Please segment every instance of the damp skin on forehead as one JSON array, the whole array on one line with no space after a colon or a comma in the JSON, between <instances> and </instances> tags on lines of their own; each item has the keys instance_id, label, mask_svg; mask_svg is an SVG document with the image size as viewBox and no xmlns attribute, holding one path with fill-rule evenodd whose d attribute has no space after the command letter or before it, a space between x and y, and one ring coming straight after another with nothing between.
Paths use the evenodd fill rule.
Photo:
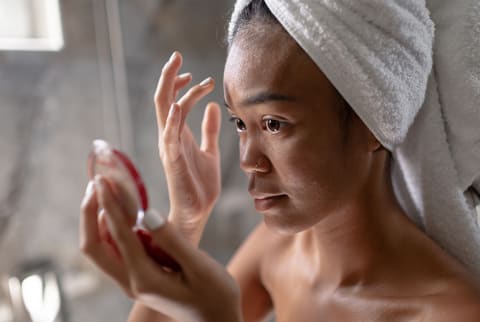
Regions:
<instances>
[{"instance_id":1,"label":"damp skin on forehead","mask_svg":"<svg viewBox=\"0 0 480 322\"><path fill-rule=\"evenodd\" d=\"M238 103L263 92L291 98L309 105L309 109L313 110L320 108L316 105L322 105L321 109L325 109L325 106L331 106L338 111L344 108L344 101L333 86L313 61L279 25L271 24L253 23L240 30L231 45L225 67L224 82L225 101L230 105L234 102ZM237 93L242 95L237 99L231 96ZM228 88L234 84L235 88Z\"/></svg>"}]
</instances>

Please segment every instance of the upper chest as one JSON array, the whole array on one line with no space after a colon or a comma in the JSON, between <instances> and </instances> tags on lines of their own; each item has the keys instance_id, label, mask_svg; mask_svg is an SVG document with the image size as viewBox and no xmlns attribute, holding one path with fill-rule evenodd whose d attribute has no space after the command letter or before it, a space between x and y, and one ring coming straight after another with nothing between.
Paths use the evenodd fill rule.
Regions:
<instances>
[{"instance_id":1,"label":"upper chest","mask_svg":"<svg viewBox=\"0 0 480 322\"><path fill-rule=\"evenodd\" d=\"M368 296L357 294L353 291L327 291L324 283L315 273L314 263L303 255L298 253L285 252L266 258L262 264L261 278L264 285L271 298L273 305L277 322L289 322L293 321L306 322L342 322L361 321L376 322L431 321L431 312L435 310L435 304L433 300L426 297L422 298L406 297Z\"/></svg>"}]
</instances>

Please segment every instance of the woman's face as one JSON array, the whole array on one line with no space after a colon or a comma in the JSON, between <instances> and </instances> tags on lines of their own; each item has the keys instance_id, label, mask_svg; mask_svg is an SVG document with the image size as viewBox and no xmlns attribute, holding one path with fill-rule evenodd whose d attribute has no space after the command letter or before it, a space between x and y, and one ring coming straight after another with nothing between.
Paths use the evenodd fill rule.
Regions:
<instances>
[{"instance_id":1,"label":"woman's face","mask_svg":"<svg viewBox=\"0 0 480 322\"><path fill-rule=\"evenodd\" d=\"M280 27L256 28L250 26L237 35L231 47L226 63L224 75L225 101L239 136L240 166L249 178L249 192L254 200L255 208L263 215L267 225L281 231L292 233L304 230L314 225L327 215L340 209L344 202L354 194L363 169L364 160L354 124L348 125L342 120L340 111L344 103L336 90L315 64Z\"/></svg>"}]
</instances>

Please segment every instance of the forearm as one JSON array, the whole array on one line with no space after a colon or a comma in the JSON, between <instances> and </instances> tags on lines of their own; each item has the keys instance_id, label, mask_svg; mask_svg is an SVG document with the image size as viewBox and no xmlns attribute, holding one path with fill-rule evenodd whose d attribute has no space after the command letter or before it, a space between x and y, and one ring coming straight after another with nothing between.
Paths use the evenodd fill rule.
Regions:
<instances>
[{"instance_id":1,"label":"forearm","mask_svg":"<svg viewBox=\"0 0 480 322\"><path fill-rule=\"evenodd\" d=\"M167 316L159 312L153 310L137 302L136 301L131 311L127 322L174 322L176 321Z\"/></svg>"}]
</instances>

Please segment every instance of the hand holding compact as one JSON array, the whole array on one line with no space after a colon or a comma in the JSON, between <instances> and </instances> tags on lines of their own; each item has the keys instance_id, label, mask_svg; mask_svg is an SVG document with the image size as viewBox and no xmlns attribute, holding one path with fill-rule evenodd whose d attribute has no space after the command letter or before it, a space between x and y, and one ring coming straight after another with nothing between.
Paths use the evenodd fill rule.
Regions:
<instances>
[{"instance_id":1,"label":"hand holding compact","mask_svg":"<svg viewBox=\"0 0 480 322\"><path fill-rule=\"evenodd\" d=\"M220 193L220 159L218 147L218 139L220 128L220 109L217 103L208 103L202 123L202 141L200 147L197 143L185 120L189 112L197 102L214 89L214 79L209 78L188 90L185 95L175 102L179 91L190 83L192 75L188 74L176 76L182 64L182 56L178 53L174 53L163 69L155 95L155 102L158 128L159 132L159 153L166 175L169 193L170 205L170 222L176 226L186 238L190 239L194 245L198 244L211 211Z\"/></svg>"},{"instance_id":2,"label":"hand holding compact","mask_svg":"<svg viewBox=\"0 0 480 322\"><path fill-rule=\"evenodd\" d=\"M178 321L240 321L240 304L238 287L232 278L221 265L193 245L180 234L177 229L160 216L151 211L146 214L154 218L145 218L144 222L149 230L152 244L168 253L180 267L178 273L163 267L149 256L133 228L130 218L135 214L129 213L128 198L121 189L112 189L112 184L103 177L97 176L94 184L90 184L82 204L81 237L82 250L106 273L113 278L132 299L156 311L169 316ZM102 233L105 223L110 232L115 246L108 242ZM104 209L103 220L98 220L98 208Z\"/></svg>"}]
</instances>

